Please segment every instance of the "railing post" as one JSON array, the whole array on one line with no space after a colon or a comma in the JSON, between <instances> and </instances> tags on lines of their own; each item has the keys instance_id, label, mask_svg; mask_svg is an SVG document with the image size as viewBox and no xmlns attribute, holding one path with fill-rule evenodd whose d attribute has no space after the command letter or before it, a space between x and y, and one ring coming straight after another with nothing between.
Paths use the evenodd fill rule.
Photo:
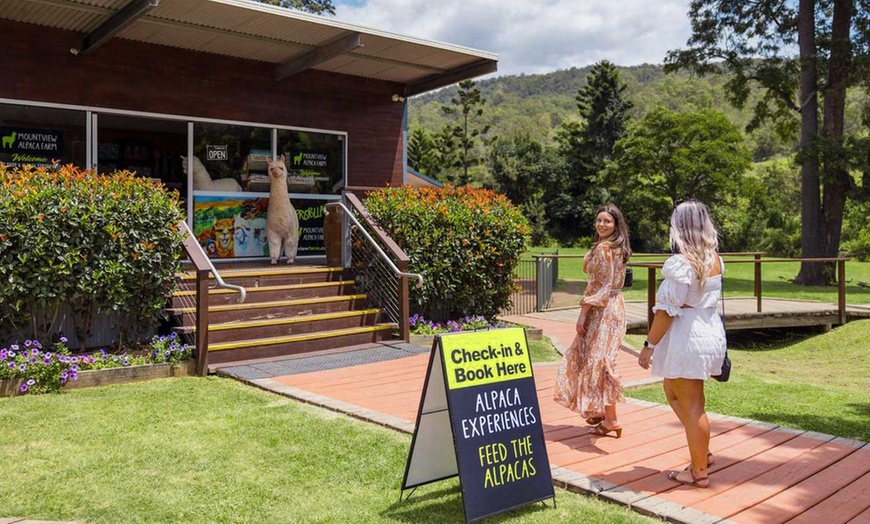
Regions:
<instances>
[{"instance_id":1,"label":"railing post","mask_svg":"<svg viewBox=\"0 0 870 524\"><path fill-rule=\"evenodd\" d=\"M647 312L648 316L647 325L647 332L649 332L653 322L654 314L652 309L655 304L656 292L656 267L648 267L648 273L647 278L648 282L647 289L647 297L648 305Z\"/></svg>"},{"instance_id":2,"label":"railing post","mask_svg":"<svg viewBox=\"0 0 870 524\"><path fill-rule=\"evenodd\" d=\"M559 251L557 248L554 253L554 256L552 260L553 266L553 271L552 269L553 276L552 285L554 290L558 282L559 274L559 259L558 257Z\"/></svg>"},{"instance_id":3,"label":"railing post","mask_svg":"<svg viewBox=\"0 0 870 524\"><path fill-rule=\"evenodd\" d=\"M757 302L757 312L762 312L762 286L761 281L762 277L761 264L761 253L755 253L754 256L755 263L754 264L754 277L755 281L754 290Z\"/></svg>"},{"instance_id":4,"label":"railing post","mask_svg":"<svg viewBox=\"0 0 870 524\"><path fill-rule=\"evenodd\" d=\"M397 278L398 290L398 297L400 332L400 338L410 343L409 308L410 297L409 294L409 282L408 277L401 276ZM397 265L401 272L407 272L409 264L405 261L400 261Z\"/></svg>"},{"instance_id":5,"label":"railing post","mask_svg":"<svg viewBox=\"0 0 870 524\"><path fill-rule=\"evenodd\" d=\"M846 302L845 289L846 285L845 278L845 260L837 260L838 277L838 308L840 323L842 325L846 323Z\"/></svg>"},{"instance_id":6,"label":"railing post","mask_svg":"<svg viewBox=\"0 0 870 524\"><path fill-rule=\"evenodd\" d=\"M209 291L209 276L210 270L196 270L196 335L195 339L196 357L196 373L201 376L205 376L208 372L208 331L209 321L208 317Z\"/></svg>"},{"instance_id":7,"label":"railing post","mask_svg":"<svg viewBox=\"0 0 870 524\"><path fill-rule=\"evenodd\" d=\"M545 275L543 275L542 266L544 259L539 256L535 256L535 280L536 298L535 311L539 312L543 310L544 292L543 287Z\"/></svg>"}]
</instances>

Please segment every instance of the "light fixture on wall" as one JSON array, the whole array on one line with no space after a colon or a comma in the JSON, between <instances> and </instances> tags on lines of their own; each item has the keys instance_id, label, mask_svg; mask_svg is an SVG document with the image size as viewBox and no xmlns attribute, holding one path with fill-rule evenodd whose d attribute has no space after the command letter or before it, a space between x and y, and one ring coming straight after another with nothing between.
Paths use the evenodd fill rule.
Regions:
<instances>
[{"instance_id":1,"label":"light fixture on wall","mask_svg":"<svg viewBox=\"0 0 870 524\"><path fill-rule=\"evenodd\" d=\"M405 97L400 96L397 94L393 94L392 97L392 101L395 102L403 102L405 101Z\"/></svg>"}]
</instances>

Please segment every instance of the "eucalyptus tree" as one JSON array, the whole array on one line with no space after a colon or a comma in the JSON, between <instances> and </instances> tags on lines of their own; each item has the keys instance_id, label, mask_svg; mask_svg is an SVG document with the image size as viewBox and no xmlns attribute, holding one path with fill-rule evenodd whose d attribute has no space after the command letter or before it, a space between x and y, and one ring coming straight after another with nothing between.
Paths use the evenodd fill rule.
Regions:
<instances>
[{"instance_id":1,"label":"eucalyptus tree","mask_svg":"<svg viewBox=\"0 0 870 524\"><path fill-rule=\"evenodd\" d=\"M870 80L868 37L870 30L870 0L693 0L688 11L693 31L685 49L670 51L666 58L666 70L685 68L700 74L728 72L732 77L725 86L730 100L736 107L743 107L754 85L763 89L764 95L754 108L754 119L749 126L756 126L766 120L775 120L781 129L787 129L799 119L801 179L801 251L803 257L828 257L838 255L845 202L855 183L849 173L850 163L858 153L844 137L844 113L848 86L867 85ZM833 282L832 266L816 263L803 263L795 282L804 285L822 285Z\"/></svg>"},{"instance_id":2,"label":"eucalyptus tree","mask_svg":"<svg viewBox=\"0 0 870 524\"><path fill-rule=\"evenodd\" d=\"M298 10L320 15L328 14L329 15L335 15L335 9L331 0L253 0L261 3Z\"/></svg>"}]
</instances>

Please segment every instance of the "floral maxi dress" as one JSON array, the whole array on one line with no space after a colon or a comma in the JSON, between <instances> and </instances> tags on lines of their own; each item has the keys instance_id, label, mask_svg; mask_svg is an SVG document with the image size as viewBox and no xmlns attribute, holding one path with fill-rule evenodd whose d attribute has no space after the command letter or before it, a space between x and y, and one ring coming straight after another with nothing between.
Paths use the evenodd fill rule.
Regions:
<instances>
[{"instance_id":1,"label":"floral maxi dress","mask_svg":"<svg viewBox=\"0 0 870 524\"><path fill-rule=\"evenodd\" d=\"M588 283L581 303L593 306L587 314L586 335L577 334L563 357L556 380L554 400L558 403L586 418L604 416L604 406L624 401L622 384L616 369L617 356L626 331L624 299L620 290L624 282L626 267L620 250L611 248L607 242L601 242L584 257L584 271L588 276Z\"/></svg>"}]
</instances>

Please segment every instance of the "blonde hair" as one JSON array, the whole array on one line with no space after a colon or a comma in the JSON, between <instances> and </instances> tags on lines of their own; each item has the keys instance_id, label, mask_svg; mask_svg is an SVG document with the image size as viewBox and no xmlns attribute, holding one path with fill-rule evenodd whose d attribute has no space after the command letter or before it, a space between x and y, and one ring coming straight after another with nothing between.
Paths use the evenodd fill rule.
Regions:
<instances>
[{"instance_id":1,"label":"blonde hair","mask_svg":"<svg viewBox=\"0 0 870 524\"><path fill-rule=\"evenodd\" d=\"M672 250L683 255L701 282L701 286L703 287L717 259L718 243L718 233L710 216L708 208L698 200L688 200L677 205L672 214L670 222L670 241Z\"/></svg>"}]
</instances>

